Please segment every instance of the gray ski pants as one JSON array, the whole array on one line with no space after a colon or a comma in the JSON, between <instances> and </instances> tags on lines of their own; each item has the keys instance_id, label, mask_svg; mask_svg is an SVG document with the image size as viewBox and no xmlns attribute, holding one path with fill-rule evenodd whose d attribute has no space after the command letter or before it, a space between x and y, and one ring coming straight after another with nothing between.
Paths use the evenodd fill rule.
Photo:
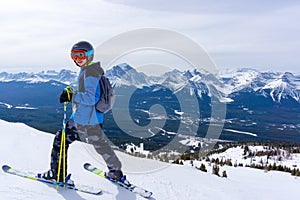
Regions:
<instances>
[{"instance_id":1,"label":"gray ski pants","mask_svg":"<svg viewBox=\"0 0 300 200\"><path fill-rule=\"evenodd\" d=\"M114 170L121 170L122 165L118 158L110 146L108 141L104 134L102 127L102 124L94 125L87 125L83 126L83 125L76 124L72 121L68 120L66 124L66 167L67 165L67 150L70 144L75 141L80 141L88 143L93 145L95 149L103 158L109 170L113 169ZM53 144L51 155L51 161L50 166L53 171L57 174L58 170L58 165L60 154L60 148L61 142L62 130L58 130L54 139ZM61 165L61 174L63 174L63 169ZM67 175L67 171L65 172ZM67 166L66 169L67 170Z\"/></svg>"}]
</instances>

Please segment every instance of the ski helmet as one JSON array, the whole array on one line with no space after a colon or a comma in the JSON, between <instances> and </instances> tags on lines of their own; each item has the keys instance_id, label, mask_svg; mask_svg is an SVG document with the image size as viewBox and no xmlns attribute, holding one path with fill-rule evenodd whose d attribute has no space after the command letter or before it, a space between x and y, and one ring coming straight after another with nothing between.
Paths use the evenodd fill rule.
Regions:
<instances>
[{"instance_id":1,"label":"ski helmet","mask_svg":"<svg viewBox=\"0 0 300 200\"><path fill-rule=\"evenodd\" d=\"M76 50L85 50L86 52L87 60L89 64L93 59L94 55L94 49L93 47L89 42L85 41L81 41L79 42L78 42L75 44L73 46L71 50L71 51Z\"/></svg>"}]
</instances>

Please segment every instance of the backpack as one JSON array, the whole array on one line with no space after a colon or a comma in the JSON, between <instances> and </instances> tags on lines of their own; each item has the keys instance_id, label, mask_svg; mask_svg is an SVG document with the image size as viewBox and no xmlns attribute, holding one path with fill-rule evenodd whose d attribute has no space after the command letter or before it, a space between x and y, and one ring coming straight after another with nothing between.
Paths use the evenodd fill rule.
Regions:
<instances>
[{"instance_id":1,"label":"backpack","mask_svg":"<svg viewBox=\"0 0 300 200\"><path fill-rule=\"evenodd\" d=\"M108 78L103 75L101 75L99 80L101 93L100 95L100 99L99 100L95 105L96 110L102 113L106 113L111 110L115 100L115 94L110 82Z\"/></svg>"}]
</instances>

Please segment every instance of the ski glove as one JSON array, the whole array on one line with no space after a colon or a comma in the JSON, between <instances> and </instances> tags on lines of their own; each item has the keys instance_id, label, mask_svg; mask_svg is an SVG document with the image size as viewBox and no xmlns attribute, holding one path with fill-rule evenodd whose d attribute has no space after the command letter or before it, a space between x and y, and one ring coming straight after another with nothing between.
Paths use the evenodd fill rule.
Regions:
<instances>
[{"instance_id":1,"label":"ski glove","mask_svg":"<svg viewBox=\"0 0 300 200\"><path fill-rule=\"evenodd\" d=\"M73 88L71 86L67 86L62 92L59 99L60 103L66 102L70 102L72 100L73 92Z\"/></svg>"}]
</instances>

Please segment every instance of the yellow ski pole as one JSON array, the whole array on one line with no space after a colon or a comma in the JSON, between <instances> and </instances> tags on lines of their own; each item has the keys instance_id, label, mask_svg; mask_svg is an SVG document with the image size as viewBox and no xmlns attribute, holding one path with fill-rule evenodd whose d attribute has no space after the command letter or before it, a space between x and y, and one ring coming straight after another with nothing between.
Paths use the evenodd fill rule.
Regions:
<instances>
[{"instance_id":1,"label":"yellow ski pole","mask_svg":"<svg viewBox=\"0 0 300 200\"><path fill-rule=\"evenodd\" d=\"M63 126L61 138L60 150L60 154L58 166L57 182L60 182L60 173L62 158L63 160L63 180L61 181L65 182L66 173L65 175L66 168L66 138L65 134L66 124L66 118L67 112L66 114L67 106L67 102L64 102L64 113ZM58 190L58 186L56 186L56 190ZM69 96L69 93L68 94Z\"/></svg>"}]
</instances>

